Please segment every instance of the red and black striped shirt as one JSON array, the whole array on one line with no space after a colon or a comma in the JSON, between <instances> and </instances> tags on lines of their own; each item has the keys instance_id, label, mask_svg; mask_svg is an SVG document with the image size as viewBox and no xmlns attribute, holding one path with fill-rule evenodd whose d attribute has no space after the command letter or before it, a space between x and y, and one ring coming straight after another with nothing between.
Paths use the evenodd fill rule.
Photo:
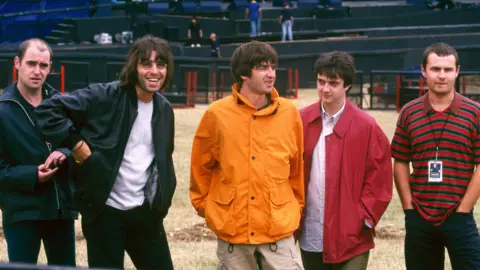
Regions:
<instances>
[{"instance_id":1,"label":"red and black striped shirt","mask_svg":"<svg viewBox=\"0 0 480 270\"><path fill-rule=\"evenodd\" d=\"M396 129L392 144L392 156L397 161L412 162L413 171L409 179L413 202L414 206L423 217L435 225L440 225L451 212L457 207L464 195L470 182L476 164L480 164L480 127L479 122L480 108L479 104L455 92L454 99L450 107L441 112L433 111L427 94L410 102L403 107L398 117ZM437 143L439 143L438 160L443 162L443 182L428 182L428 161L435 160L435 156Z\"/></svg>"}]
</instances>

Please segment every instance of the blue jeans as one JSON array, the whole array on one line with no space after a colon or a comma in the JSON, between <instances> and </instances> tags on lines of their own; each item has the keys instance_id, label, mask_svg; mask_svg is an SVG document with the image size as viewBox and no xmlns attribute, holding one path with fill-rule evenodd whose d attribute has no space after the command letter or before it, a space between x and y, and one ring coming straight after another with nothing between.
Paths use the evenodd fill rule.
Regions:
<instances>
[{"instance_id":1,"label":"blue jeans","mask_svg":"<svg viewBox=\"0 0 480 270\"><path fill-rule=\"evenodd\" d=\"M256 18L258 19L250 19L250 23L251 31L250 36L255 37L258 33L260 36L260 28L261 22L260 18Z\"/></svg>"},{"instance_id":2,"label":"blue jeans","mask_svg":"<svg viewBox=\"0 0 480 270\"><path fill-rule=\"evenodd\" d=\"M7 243L9 261L13 263L24 263L37 264L41 243L42 240L49 265L72 266L76 266L75 255L75 243L74 220L25 220L6 225L4 227L4 232Z\"/></svg>"},{"instance_id":3,"label":"blue jeans","mask_svg":"<svg viewBox=\"0 0 480 270\"><path fill-rule=\"evenodd\" d=\"M454 212L448 217L442 225L436 227L426 220L415 210L405 210L405 225L406 229L405 246L405 252L406 268L409 270L433 269L440 270L444 269L444 261L445 247L447 249L453 269L471 270L480 269L480 236L472 212L468 213L460 213Z\"/></svg>"},{"instance_id":4,"label":"blue jeans","mask_svg":"<svg viewBox=\"0 0 480 270\"><path fill-rule=\"evenodd\" d=\"M290 41L293 40L292 28L292 24L291 20L287 20L282 23L282 41L285 41L286 39L286 35L288 32L288 36Z\"/></svg>"}]
</instances>

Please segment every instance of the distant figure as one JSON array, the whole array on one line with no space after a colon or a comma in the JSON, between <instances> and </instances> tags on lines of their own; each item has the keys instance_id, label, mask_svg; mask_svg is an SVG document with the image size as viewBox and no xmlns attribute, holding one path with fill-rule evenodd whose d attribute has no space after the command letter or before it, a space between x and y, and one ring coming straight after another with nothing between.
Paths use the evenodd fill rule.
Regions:
<instances>
[{"instance_id":1,"label":"distant figure","mask_svg":"<svg viewBox=\"0 0 480 270\"><path fill-rule=\"evenodd\" d=\"M98 11L98 0L89 0L89 7L90 5L89 13L89 17L92 17L96 15Z\"/></svg>"},{"instance_id":2,"label":"distant figure","mask_svg":"<svg viewBox=\"0 0 480 270\"><path fill-rule=\"evenodd\" d=\"M255 1L257 0L252 0L248 5L246 9L246 19L250 21L251 32L250 35L251 37L255 37L258 33L260 36L262 12L260 4Z\"/></svg>"},{"instance_id":3,"label":"distant figure","mask_svg":"<svg viewBox=\"0 0 480 270\"><path fill-rule=\"evenodd\" d=\"M228 5L227 10L228 11L233 11L237 9L237 6L235 1L233 0L232 0L230 4Z\"/></svg>"},{"instance_id":4,"label":"distant figure","mask_svg":"<svg viewBox=\"0 0 480 270\"><path fill-rule=\"evenodd\" d=\"M211 56L219 58L220 56L220 44L217 38L215 33L211 33L210 37L211 43Z\"/></svg>"},{"instance_id":5,"label":"distant figure","mask_svg":"<svg viewBox=\"0 0 480 270\"><path fill-rule=\"evenodd\" d=\"M286 34L288 33L289 40L292 41L293 39L292 29L293 23L293 19L294 19L288 2L286 1L282 4L284 4L284 10L283 8L280 14L279 22L282 26L282 41L286 41Z\"/></svg>"},{"instance_id":6,"label":"distant figure","mask_svg":"<svg viewBox=\"0 0 480 270\"><path fill-rule=\"evenodd\" d=\"M455 3L451 0L427 0L427 6L433 9L444 9L444 10L448 9L452 9L455 7Z\"/></svg>"},{"instance_id":7,"label":"distant figure","mask_svg":"<svg viewBox=\"0 0 480 270\"><path fill-rule=\"evenodd\" d=\"M201 47L200 42L203 37L203 31L200 24L197 20L195 16L193 16L188 30L188 36L190 43L191 47L195 47L195 44L197 47Z\"/></svg>"},{"instance_id":8,"label":"distant figure","mask_svg":"<svg viewBox=\"0 0 480 270\"><path fill-rule=\"evenodd\" d=\"M183 13L184 11L183 5L183 1L181 0L174 0L170 2L171 6L172 9L174 13Z\"/></svg>"}]
</instances>

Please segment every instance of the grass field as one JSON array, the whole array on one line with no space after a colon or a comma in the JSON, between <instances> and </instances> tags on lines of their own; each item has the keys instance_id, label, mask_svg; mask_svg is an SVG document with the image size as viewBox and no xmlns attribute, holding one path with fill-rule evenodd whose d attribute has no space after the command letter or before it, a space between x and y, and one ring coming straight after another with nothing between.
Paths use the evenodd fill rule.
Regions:
<instances>
[{"instance_id":1,"label":"grass field","mask_svg":"<svg viewBox=\"0 0 480 270\"><path fill-rule=\"evenodd\" d=\"M211 233L202 226L197 225L204 222L196 214L189 201L189 168L192 139L197 126L206 106L200 105L193 109L183 109L175 111L176 119L176 131L174 159L178 182L177 188L169 214L165 221L165 226L169 236L171 251L176 269L194 270L215 269L216 258L215 253L216 241L212 240ZM404 269L403 242L404 215L397 194L394 190L394 197L387 211L383 217L377 229L376 247L371 254L368 268L375 270L388 270ZM368 111L375 118L390 139L393 137L394 130L397 117L397 113L393 111ZM82 267L87 265L85 242L81 235L81 230L77 221L77 264ZM310 90L302 90L298 99L292 101L300 108L317 101L316 91ZM8 262L5 239L1 238L3 242L0 246L0 261ZM127 269L134 269L127 255L125 260ZM47 263L42 250L39 260L40 264ZM480 223L479 211L476 211L476 222ZM445 269L452 269L447 260Z\"/></svg>"}]
</instances>

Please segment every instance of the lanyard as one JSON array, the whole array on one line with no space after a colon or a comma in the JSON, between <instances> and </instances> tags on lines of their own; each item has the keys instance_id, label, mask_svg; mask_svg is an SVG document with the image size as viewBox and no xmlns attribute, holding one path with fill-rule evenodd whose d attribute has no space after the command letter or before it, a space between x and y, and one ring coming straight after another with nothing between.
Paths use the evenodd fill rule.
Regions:
<instances>
[{"instance_id":1,"label":"lanyard","mask_svg":"<svg viewBox=\"0 0 480 270\"><path fill-rule=\"evenodd\" d=\"M447 117L444 122L442 129L438 138L438 141L434 131L432 123L431 114L429 116L429 122L432 133L435 143L436 147L435 158L436 162L438 159L438 154L439 150L440 140L442 136L447 123L449 119L450 113L451 112L447 112Z\"/></svg>"}]
</instances>

